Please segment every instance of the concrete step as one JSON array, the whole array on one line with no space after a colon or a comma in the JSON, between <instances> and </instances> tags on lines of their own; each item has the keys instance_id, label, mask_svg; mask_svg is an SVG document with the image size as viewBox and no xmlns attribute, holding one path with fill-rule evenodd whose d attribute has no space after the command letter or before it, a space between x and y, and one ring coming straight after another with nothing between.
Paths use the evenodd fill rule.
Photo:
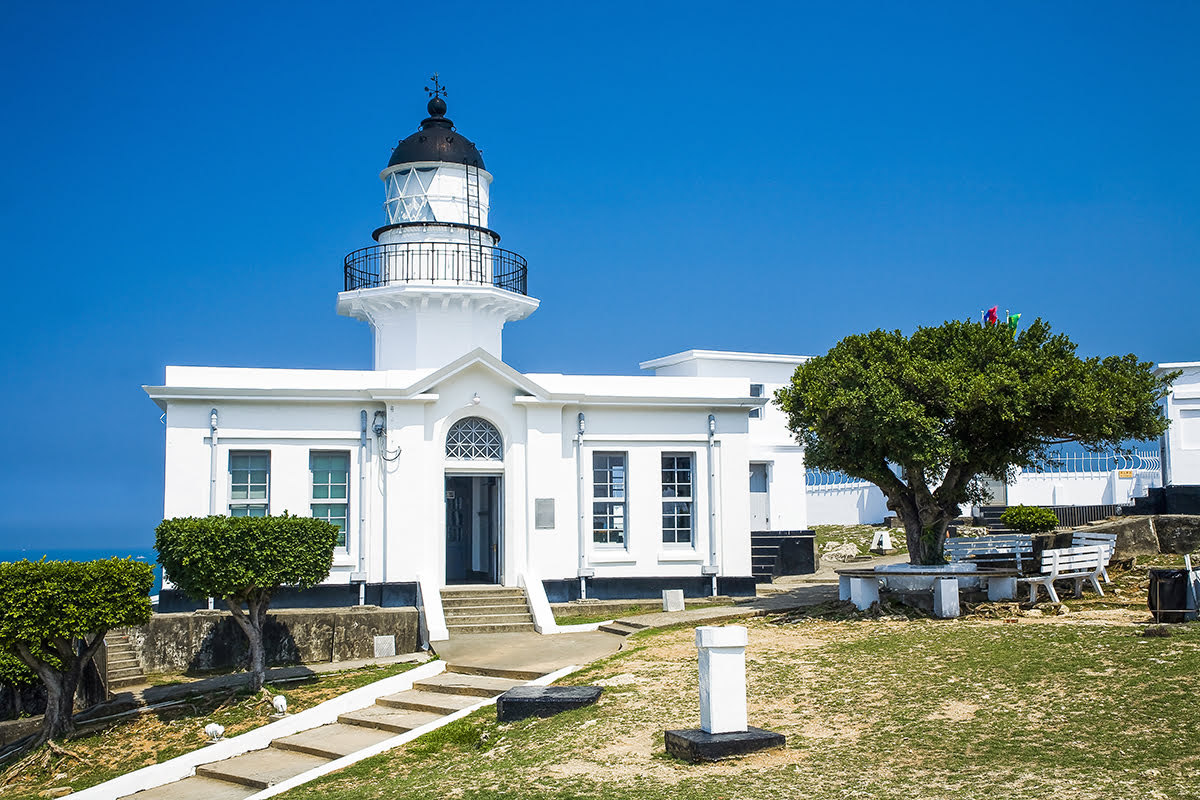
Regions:
<instances>
[{"instance_id":1,"label":"concrete step","mask_svg":"<svg viewBox=\"0 0 1200 800\"><path fill-rule=\"evenodd\" d=\"M526 603L526 596L522 590L516 590L511 592L476 592L448 594L443 594L442 599L444 607L460 604L466 604L497 601L515 603Z\"/></svg>"},{"instance_id":2,"label":"concrete step","mask_svg":"<svg viewBox=\"0 0 1200 800\"><path fill-rule=\"evenodd\" d=\"M243 800L258 792L256 788L207 777L193 776L185 779L136 793L137 800Z\"/></svg>"},{"instance_id":3,"label":"concrete step","mask_svg":"<svg viewBox=\"0 0 1200 800\"><path fill-rule=\"evenodd\" d=\"M115 669L132 668L141 669L140 663L135 657L122 658L108 658L107 665L110 672Z\"/></svg>"},{"instance_id":4,"label":"concrete step","mask_svg":"<svg viewBox=\"0 0 1200 800\"><path fill-rule=\"evenodd\" d=\"M535 671L471 666L473 665L447 664L445 672L466 675L475 675L508 678L521 681L529 681L541 677L544 673Z\"/></svg>"},{"instance_id":5,"label":"concrete step","mask_svg":"<svg viewBox=\"0 0 1200 800\"><path fill-rule=\"evenodd\" d=\"M466 614L446 615L445 620L448 625L480 625L485 626L515 624L533 624L533 617L527 610L522 612L495 614Z\"/></svg>"},{"instance_id":6,"label":"concrete step","mask_svg":"<svg viewBox=\"0 0 1200 800\"><path fill-rule=\"evenodd\" d=\"M379 698L375 701L378 705L390 708L424 712L440 715L450 714L477 703L479 698L468 695L453 695L435 691L414 690L405 691Z\"/></svg>"},{"instance_id":7,"label":"concrete step","mask_svg":"<svg viewBox=\"0 0 1200 800\"><path fill-rule=\"evenodd\" d=\"M405 710L386 707L378 704L353 712L349 712L338 717L338 722L343 724L371 728L396 734L404 733L439 719L446 715L442 714L413 710Z\"/></svg>"},{"instance_id":8,"label":"concrete step","mask_svg":"<svg viewBox=\"0 0 1200 800\"><path fill-rule=\"evenodd\" d=\"M114 680L110 679L108 683L108 687L110 691L120 690L131 687L147 685L144 675L139 677L120 679Z\"/></svg>"},{"instance_id":9,"label":"concrete step","mask_svg":"<svg viewBox=\"0 0 1200 800\"><path fill-rule=\"evenodd\" d=\"M413 689L456 695L466 695L484 698L497 696L510 689L523 683L523 681L509 678L451 673L441 673L441 674L413 683Z\"/></svg>"},{"instance_id":10,"label":"concrete step","mask_svg":"<svg viewBox=\"0 0 1200 800\"><path fill-rule=\"evenodd\" d=\"M339 723L332 723L290 736L274 740L270 747L308 754L332 760L337 759L371 746L394 736L391 732L379 729Z\"/></svg>"},{"instance_id":11,"label":"concrete step","mask_svg":"<svg viewBox=\"0 0 1200 800\"><path fill-rule=\"evenodd\" d=\"M447 622L447 632L462 634L477 634L523 632L536 632L532 622L519 624L514 623L508 624L455 624Z\"/></svg>"},{"instance_id":12,"label":"concrete step","mask_svg":"<svg viewBox=\"0 0 1200 800\"><path fill-rule=\"evenodd\" d=\"M127 666L129 667L110 668L107 673L109 680L122 679L132 677L142 677L144 674L140 666Z\"/></svg>"},{"instance_id":13,"label":"concrete step","mask_svg":"<svg viewBox=\"0 0 1200 800\"><path fill-rule=\"evenodd\" d=\"M258 789L265 789L281 781L326 763L331 759L298 752L294 752L269 747L221 761L196 767L196 775L222 780Z\"/></svg>"},{"instance_id":14,"label":"concrete step","mask_svg":"<svg viewBox=\"0 0 1200 800\"><path fill-rule=\"evenodd\" d=\"M635 626L623 622L617 621L609 624L600 626L599 630L624 636L628 636L642 629L643 626Z\"/></svg>"},{"instance_id":15,"label":"concrete step","mask_svg":"<svg viewBox=\"0 0 1200 800\"><path fill-rule=\"evenodd\" d=\"M521 597L503 597L499 598L485 597L472 597L468 598L457 598L443 600L443 607L446 612L462 608L520 607L527 607L525 599Z\"/></svg>"}]
</instances>

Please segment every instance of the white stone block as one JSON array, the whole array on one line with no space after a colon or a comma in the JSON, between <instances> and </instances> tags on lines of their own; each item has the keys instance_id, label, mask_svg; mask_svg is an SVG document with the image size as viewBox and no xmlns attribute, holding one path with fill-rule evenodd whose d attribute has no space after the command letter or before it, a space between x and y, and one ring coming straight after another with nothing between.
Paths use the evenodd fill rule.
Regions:
<instances>
[{"instance_id":1,"label":"white stone block","mask_svg":"<svg viewBox=\"0 0 1200 800\"><path fill-rule=\"evenodd\" d=\"M842 574L839 578L839 601L846 601L851 599L851 578Z\"/></svg>"},{"instance_id":2,"label":"white stone block","mask_svg":"<svg viewBox=\"0 0 1200 800\"><path fill-rule=\"evenodd\" d=\"M683 590L662 590L663 606L663 612L670 612L683 611L685 608L684 594Z\"/></svg>"},{"instance_id":3,"label":"white stone block","mask_svg":"<svg viewBox=\"0 0 1200 800\"><path fill-rule=\"evenodd\" d=\"M852 577L850 588L850 598L858 610L866 610L873 604L879 602L879 582L877 578Z\"/></svg>"},{"instance_id":4,"label":"white stone block","mask_svg":"<svg viewBox=\"0 0 1200 800\"><path fill-rule=\"evenodd\" d=\"M386 635L384 636L374 636L374 657L377 658L396 656L396 643L394 635Z\"/></svg>"},{"instance_id":5,"label":"white stone block","mask_svg":"<svg viewBox=\"0 0 1200 800\"><path fill-rule=\"evenodd\" d=\"M956 618L960 615L958 578L939 578L934 582L933 607L935 616L941 618Z\"/></svg>"},{"instance_id":6,"label":"white stone block","mask_svg":"<svg viewBox=\"0 0 1200 800\"><path fill-rule=\"evenodd\" d=\"M989 601L1011 600L1016 598L1017 586L1017 577L988 577L987 593Z\"/></svg>"},{"instance_id":7,"label":"white stone block","mask_svg":"<svg viewBox=\"0 0 1200 800\"><path fill-rule=\"evenodd\" d=\"M699 681L701 728L711 734L737 732L745 732L747 728L745 663L745 649L748 639L747 629L742 626L704 626L696 629L696 642L699 652Z\"/></svg>"}]
</instances>

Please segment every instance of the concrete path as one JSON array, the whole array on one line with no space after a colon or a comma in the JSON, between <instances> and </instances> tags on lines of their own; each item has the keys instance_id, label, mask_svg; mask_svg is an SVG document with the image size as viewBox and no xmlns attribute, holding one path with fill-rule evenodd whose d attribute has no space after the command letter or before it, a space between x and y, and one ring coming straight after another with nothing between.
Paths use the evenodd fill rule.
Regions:
<instances>
[{"instance_id":1,"label":"concrete path","mask_svg":"<svg viewBox=\"0 0 1200 800\"><path fill-rule=\"evenodd\" d=\"M723 623L745 618L785 612L838 599L837 581L830 583L810 584L740 602L732 606L687 608L679 612L659 612L620 617L613 625L601 627L608 632L626 635L643 629L660 628L683 624L696 626Z\"/></svg>"},{"instance_id":2,"label":"concrete path","mask_svg":"<svg viewBox=\"0 0 1200 800\"><path fill-rule=\"evenodd\" d=\"M452 635L450 640L432 644L438 655L450 665L447 669L457 671L478 670L488 674L505 674L514 677L534 676L549 673L566 666L575 665L581 666L618 651L622 643L621 637L597 631L592 632L546 635L531 632Z\"/></svg>"}]
</instances>

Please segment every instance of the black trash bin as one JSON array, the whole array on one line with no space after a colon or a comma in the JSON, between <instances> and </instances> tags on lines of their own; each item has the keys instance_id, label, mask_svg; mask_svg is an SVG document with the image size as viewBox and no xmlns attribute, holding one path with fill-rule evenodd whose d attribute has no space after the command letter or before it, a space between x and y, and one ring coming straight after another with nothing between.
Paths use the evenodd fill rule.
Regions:
<instances>
[{"instance_id":1,"label":"black trash bin","mask_svg":"<svg viewBox=\"0 0 1200 800\"><path fill-rule=\"evenodd\" d=\"M1155 620L1161 623L1176 623L1185 621L1185 614L1187 610L1187 571L1183 569L1150 569L1149 576L1148 606Z\"/></svg>"}]
</instances>

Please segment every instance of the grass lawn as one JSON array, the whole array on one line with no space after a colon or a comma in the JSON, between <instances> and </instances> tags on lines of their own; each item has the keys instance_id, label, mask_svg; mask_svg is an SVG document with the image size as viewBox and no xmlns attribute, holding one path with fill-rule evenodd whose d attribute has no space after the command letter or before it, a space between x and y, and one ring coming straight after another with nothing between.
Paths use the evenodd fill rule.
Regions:
<instances>
[{"instance_id":1,"label":"grass lawn","mask_svg":"<svg viewBox=\"0 0 1200 800\"><path fill-rule=\"evenodd\" d=\"M250 696L245 690L224 690L213 695L188 699L187 704L171 706L124 719L58 743L78 757L60 755L43 746L17 761L0 767L0 798L36 798L42 790L66 786L77 791L133 770L170 759L204 746L206 739L202 729L211 721L225 726L227 738L267 723L274 710L265 695ZM378 667L367 667L343 672L323 674L310 679L265 686L271 696L281 694L288 698L289 713L301 711L348 691L413 668L416 663L401 663Z\"/></svg>"},{"instance_id":2,"label":"grass lawn","mask_svg":"<svg viewBox=\"0 0 1200 800\"><path fill-rule=\"evenodd\" d=\"M587 605L579 605L579 613L570 613L575 610L554 609L555 620L559 625L578 624L589 624L618 619L633 615L657 612L662 610L661 599L614 608L610 607L603 613L587 613ZM733 605L735 601L731 598L719 597L721 598L705 598L701 600L690 598L685 601L687 608L704 607L717 607Z\"/></svg>"},{"instance_id":3,"label":"grass lawn","mask_svg":"<svg viewBox=\"0 0 1200 800\"><path fill-rule=\"evenodd\" d=\"M816 534L815 544L818 555L828 551L831 545L849 543L856 545L863 556L872 556L869 550L874 534L886 526L880 525L819 525L812 527ZM900 528L891 530L891 538L897 553L906 553L907 549L904 530Z\"/></svg>"},{"instance_id":4,"label":"grass lawn","mask_svg":"<svg viewBox=\"0 0 1200 800\"><path fill-rule=\"evenodd\" d=\"M485 709L401 749L376 757L284 795L289 800L432 797L447 798L765 798L1013 798L1200 798L1200 706L1194 697L1200 670L1200 625L1172 626L1168 637L1146 637L1145 594L1136 610L1131 588L1129 608L1074 609L1062 616L972 617L949 621L895 617L841 621L801 616L752 620L747 658L750 723L781 732L788 737L787 749L714 764L686 765L665 756L662 729L698 726L695 646L691 627L638 634L628 639L628 649L572 675L566 682L606 686L600 704L547 719L497 725L493 709ZM1132 585L1141 579L1136 572L1124 577Z\"/></svg>"}]
</instances>

